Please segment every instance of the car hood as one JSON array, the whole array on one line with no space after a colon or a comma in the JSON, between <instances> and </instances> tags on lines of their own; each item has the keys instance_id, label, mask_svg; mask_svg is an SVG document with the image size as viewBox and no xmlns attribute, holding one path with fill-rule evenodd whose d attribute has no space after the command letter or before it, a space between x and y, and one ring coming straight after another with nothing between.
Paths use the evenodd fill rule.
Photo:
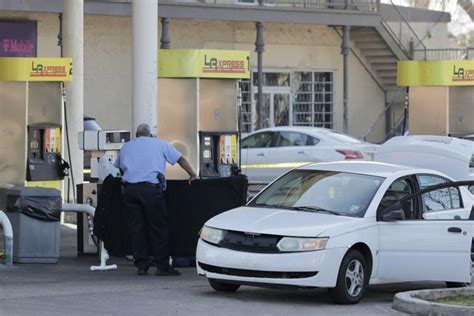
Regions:
<instances>
[{"instance_id":1,"label":"car hood","mask_svg":"<svg viewBox=\"0 0 474 316\"><path fill-rule=\"evenodd\" d=\"M229 230L255 233L287 236L308 237L315 237L336 226L343 225L355 221L360 221L361 219L357 218L320 213L307 212L268 208L250 207L241 207L218 215L209 220L206 225L211 227Z\"/></svg>"}]
</instances>

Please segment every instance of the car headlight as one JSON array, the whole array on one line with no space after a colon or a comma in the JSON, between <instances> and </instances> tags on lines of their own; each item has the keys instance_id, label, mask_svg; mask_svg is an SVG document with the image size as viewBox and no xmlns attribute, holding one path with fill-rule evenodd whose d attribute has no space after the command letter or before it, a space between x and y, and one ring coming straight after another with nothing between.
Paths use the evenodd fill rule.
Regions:
<instances>
[{"instance_id":1,"label":"car headlight","mask_svg":"<svg viewBox=\"0 0 474 316\"><path fill-rule=\"evenodd\" d=\"M278 249L282 252L288 252L309 251L321 250L325 249L328 239L329 238L302 238L288 237L284 237L279 241L277 245Z\"/></svg>"},{"instance_id":2,"label":"car headlight","mask_svg":"<svg viewBox=\"0 0 474 316\"><path fill-rule=\"evenodd\" d=\"M224 230L213 228L207 226L203 226L200 235L201 238L206 241L213 244L219 244L219 242L223 239L224 235Z\"/></svg>"}]
</instances>

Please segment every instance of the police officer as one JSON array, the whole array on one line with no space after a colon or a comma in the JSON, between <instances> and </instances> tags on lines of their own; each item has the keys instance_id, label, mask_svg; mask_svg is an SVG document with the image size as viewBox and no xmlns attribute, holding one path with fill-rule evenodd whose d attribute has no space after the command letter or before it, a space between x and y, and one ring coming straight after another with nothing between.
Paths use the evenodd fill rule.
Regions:
<instances>
[{"instance_id":1,"label":"police officer","mask_svg":"<svg viewBox=\"0 0 474 316\"><path fill-rule=\"evenodd\" d=\"M124 184L124 202L129 220L129 224L135 265L138 270L138 275L147 275L150 264L149 256L153 255L153 264L157 266L156 275L168 275L177 276L181 273L169 265L168 226L166 216L166 207L163 195L166 184L164 177L167 162L172 165L177 163L190 175L189 184L198 177L189 164L175 148L167 142L152 135L148 124L140 124L137 129L136 138L123 146L115 163L116 167L121 169L123 173L122 180Z\"/></svg>"}]
</instances>

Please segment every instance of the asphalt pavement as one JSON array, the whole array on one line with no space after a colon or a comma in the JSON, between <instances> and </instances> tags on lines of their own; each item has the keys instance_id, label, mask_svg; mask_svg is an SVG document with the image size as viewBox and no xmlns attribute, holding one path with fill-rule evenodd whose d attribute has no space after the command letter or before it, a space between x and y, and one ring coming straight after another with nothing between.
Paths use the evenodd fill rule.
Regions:
<instances>
[{"instance_id":1,"label":"asphalt pavement","mask_svg":"<svg viewBox=\"0 0 474 316\"><path fill-rule=\"evenodd\" d=\"M194 268L181 268L182 273L180 277L137 276L132 263L124 258L113 258L108 262L118 264L118 271L93 272L89 270L89 265L97 265L100 260L96 257L77 257L75 246L75 230L62 225L61 236L61 258L57 264L19 264L9 267L0 264L0 315L163 315L291 315L398 315L391 307L393 297L396 292L414 289L444 287L443 283L406 284L371 286L362 301L356 305L347 306L333 305L325 289L291 291L287 290L273 290L243 286L235 293L217 293L209 287L205 278L197 276Z\"/></svg>"}]
</instances>

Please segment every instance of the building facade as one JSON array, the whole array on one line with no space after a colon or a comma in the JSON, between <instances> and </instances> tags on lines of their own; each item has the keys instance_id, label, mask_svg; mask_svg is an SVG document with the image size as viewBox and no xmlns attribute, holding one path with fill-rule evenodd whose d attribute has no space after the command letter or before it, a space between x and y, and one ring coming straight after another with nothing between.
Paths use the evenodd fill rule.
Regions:
<instances>
[{"instance_id":1,"label":"building facade","mask_svg":"<svg viewBox=\"0 0 474 316\"><path fill-rule=\"evenodd\" d=\"M385 129L399 118L401 112L400 99L388 118L387 105L401 95L396 85L396 64L398 60L410 59L413 50L454 46L447 30L449 14L424 10L401 8L380 4L375 1L358 0L358 7L345 7L345 2L302 1L289 3L266 3L260 6L253 0L225 2L160 2L159 17L169 19L169 35L171 48L197 48L246 50L251 52L250 62L253 74L251 79L240 83L240 98L234 101L241 106L242 132L255 131L257 118L256 105L258 87L255 21L264 24L263 91L264 126L294 125L299 126L318 126L343 130L344 80L343 58L341 54L342 36L341 26L351 26L351 35L348 74L348 132L362 138L379 120ZM131 1L85 1L84 34L84 113L97 119L105 129L131 129L132 93L132 34ZM63 1L20 1L7 0L0 3L0 19L25 19L38 21L38 57L60 57L61 51L58 40L61 30L60 17Z\"/></svg>"}]
</instances>

